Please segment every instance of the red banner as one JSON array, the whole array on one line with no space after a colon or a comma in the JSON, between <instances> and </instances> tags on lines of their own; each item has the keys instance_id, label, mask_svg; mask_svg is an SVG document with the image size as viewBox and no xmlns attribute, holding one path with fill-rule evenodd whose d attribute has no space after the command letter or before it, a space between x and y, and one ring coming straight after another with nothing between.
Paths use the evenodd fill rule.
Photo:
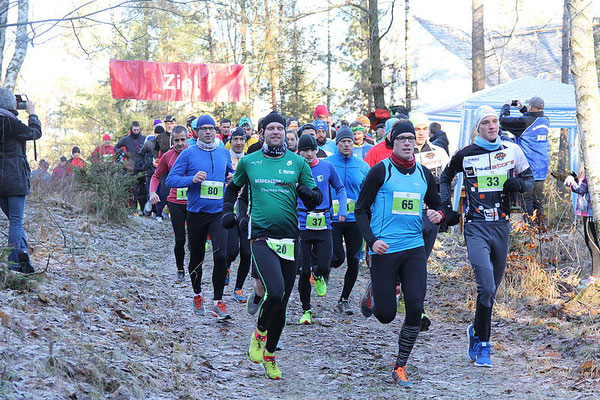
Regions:
<instances>
[{"instance_id":1,"label":"red banner","mask_svg":"<svg viewBox=\"0 0 600 400\"><path fill-rule=\"evenodd\" d=\"M131 99L165 101L213 102L241 102L248 101L248 74L246 65L226 64L199 64L138 61L110 60L110 70L111 86L113 98L120 99Z\"/></svg>"}]
</instances>

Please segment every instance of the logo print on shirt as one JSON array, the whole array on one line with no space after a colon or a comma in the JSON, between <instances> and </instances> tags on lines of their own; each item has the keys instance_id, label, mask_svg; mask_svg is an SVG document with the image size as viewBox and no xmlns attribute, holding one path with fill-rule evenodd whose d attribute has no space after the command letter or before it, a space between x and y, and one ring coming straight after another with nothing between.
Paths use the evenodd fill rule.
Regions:
<instances>
[{"instance_id":1,"label":"logo print on shirt","mask_svg":"<svg viewBox=\"0 0 600 400\"><path fill-rule=\"evenodd\" d=\"M289 160L286 165L289 166L293 165L292 164L292 160Z\"/></svg>"},{"instance_id":2,"label":"logo print on shirt","mask_svg":"<svg viewBox=\"0 0 600 400\"><path fill-rule=\"evenodd\" d=\"M497 160L501 161L506 157L506 153L502 152L498 153L493 157Z\"/></svg>"},{"instance_id":3,"label":"logo print on shirt","mask_svg":"<svg viewBox=\"0 0 600 400\"><path fill-rule=\"evenodd\" d=\"M323 182L324 180L324 179L323 175L318 175L317 177L317 181L319 182Z\"/></svg>"}]
</instances>

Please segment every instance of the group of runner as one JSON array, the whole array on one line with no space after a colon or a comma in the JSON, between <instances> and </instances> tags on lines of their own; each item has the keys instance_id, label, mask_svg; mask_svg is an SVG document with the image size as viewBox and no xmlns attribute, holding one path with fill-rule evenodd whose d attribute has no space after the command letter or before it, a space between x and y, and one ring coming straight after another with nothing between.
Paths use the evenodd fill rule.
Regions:
<instances>
[{"instance_id":1,"label":"group of runner","mask_svg":"<svg viewBox=\"0 0 600 400\"><path fill-rule=\"evenodd\" d=\"M283 376L275 360L275 352L286 321L287 304L298 274L298 290L303 312L299 323L312 324L311 290L313 283L317 296L325 296L331 268L347 265L342 289L335 309L346 316L354 313L350 297L356 282L365 242L371 280L360 300L360 309L364 316L374 315L381 323L390 323L396 316L399 296L407 313L398 338L399 351L392 375L397 385L410 386L405 367L420 330L427 329L423 305L426 293L427 263L441 223L450 226L460 222L450 200L454 176L461 171L465 177L465 235L469 256L478 285L477 305L474 322L467 330L469 359L477 365L490 367L490 326L494 297L503 275L508 249L510 193L531 190L534 178L519 146L500 140L498 118L493 109L480 106L474 117L475 141L450 158L446 150L429 142L429 122L424 114L396 115L381 123L383 135L380 142L372 145L364 140L372 127L360 121L339 127L333 135L322 106L317 106L313 122L301 126L273 111L261 119L256 134L250 120L245 117L226 135L217 135L216 121L208 115L188 119L188 126L174 126L170 134L173 147L162 155L152 179L150 188L152 204L161 201L156 189L162 179L170 190L167 199L174 234L177 281L183 281L186 232L189 252L188 272L193 288L193 309L198 314L205 315L207 302L202 286L202 273L207 239L211 241L213 258L211 314L219 321L232 319L222 298L232 265L239 253L239 266L232 296L235 301L246 304L249 314L258 313L256 328L251 335L247 356L253 362L263 364L268 378L279 379ZM242 291L249 270L254 281L252 294L247 298Z\"/></svg>"}]
</instances>

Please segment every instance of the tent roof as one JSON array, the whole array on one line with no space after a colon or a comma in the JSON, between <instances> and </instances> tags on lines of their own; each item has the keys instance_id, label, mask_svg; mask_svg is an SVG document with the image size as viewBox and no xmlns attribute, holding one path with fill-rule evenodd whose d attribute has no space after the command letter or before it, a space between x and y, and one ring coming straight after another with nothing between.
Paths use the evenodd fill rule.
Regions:
<instances>
[{"instance_id":1,"label":"tent roof","mask_svg":"<svg viewBox=\"0 0 600 400\"><path fill-rule=\"evenodd\" d=\"M430 119L446 122L460 122L462 110L472 110L482 105L488 105L499 111L502 105L508 100L518 99L524 102L535 95L544 99L545 104L544 113L549 119L552 128L576 128L575 110L576 112L574 85L532 77L524 77L474 93L466 99L449 105L420 110L429 115Z\"/></svg>"}]
</instances>

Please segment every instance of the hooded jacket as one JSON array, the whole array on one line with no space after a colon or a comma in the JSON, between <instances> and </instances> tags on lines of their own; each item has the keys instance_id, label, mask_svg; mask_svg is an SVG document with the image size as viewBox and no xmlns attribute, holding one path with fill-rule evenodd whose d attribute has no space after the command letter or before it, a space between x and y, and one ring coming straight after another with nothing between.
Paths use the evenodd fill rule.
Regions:
<instances>
[{"instance_id":1,"label":"hooded jacket","mask_svg":"<svg viewBox=\"0 0 600 400\"><path fill-rule=\"evenodd\" d=\"M444 131L438 131L429 139L430 143L445 150L447 154L448 156L449 154L449 141L447 135Z\"/></svg>"},{"instance_id":2,"label":"hooded jacket","mask_svg":"<svg viewBox=\"0 0 600 400\"><path fill-rule=\"evenodd\" d=\"M16 116L16 112L0 109L0 196L24 196L29 194L30 188L30 179L31 171L26 156L26 141L39 139L42 135L41 124L37 116L33 114L29 115L28 125L23 124Z\"/></svg>"}]
</instances>

